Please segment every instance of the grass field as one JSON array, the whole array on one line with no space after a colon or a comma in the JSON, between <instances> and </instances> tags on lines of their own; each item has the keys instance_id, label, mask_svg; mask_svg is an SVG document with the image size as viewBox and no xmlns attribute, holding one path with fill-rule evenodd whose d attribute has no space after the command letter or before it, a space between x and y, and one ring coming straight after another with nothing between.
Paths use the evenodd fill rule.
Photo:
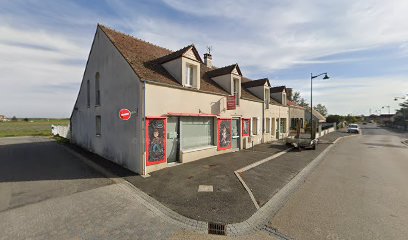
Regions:
<instances>
[{"instance_id":1,"label":"grass field","mask_svg":"<svg viewBox=\"0 0 408 240\"><path fill-rule=\"evenodd\" d=\"M69 119L30 119L30 121L21 121L23 120L4 122L0 122L0 137L23 136L51 136L51 125L69 125Z\"/></svg>"}]
</instances>

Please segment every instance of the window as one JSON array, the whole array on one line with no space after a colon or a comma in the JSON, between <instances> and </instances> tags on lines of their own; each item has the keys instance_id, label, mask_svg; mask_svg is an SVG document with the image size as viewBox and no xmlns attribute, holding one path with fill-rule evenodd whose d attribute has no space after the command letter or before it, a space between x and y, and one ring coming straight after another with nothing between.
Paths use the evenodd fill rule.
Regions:
<instances>
[{"instance_id":1,"label":"window","mask_svg":"<svg viewBox=\"0 0 408 240\"><path fill-rule=\"evenodd\" d=\"M282 96L282 103L283 105L287 105L287 100L286 93L283 93Z\"/></svg>"},{"instance_id":2,"label":"window","mask_svg":"<svg viewBox=\"0 0 408 240\"><path fill-rule=\"evenodd\" d=\"M96 136L101 136L101 116L97 115L99 116L96 116Z\"/></svg>"},{"instance_id":3,"label":"window","mask_svg":"<svg viewBox=\"0 0 408 240\"><path fill-rule=\"evenodd\" d=\"M291 124L290 128L292 129L296 129L296 123L297 119L295 118L291 118Z\"/></svg>"},{"instance_id":4,"label":"window","mask_svg":"<svg viewBox=\"0 0 408 240\"><path fill-rule=\"evenodd\" d=\"M270 133L270 118L266 118L266 133Z\"/></svg>"},{"instance_id":5,"label":"window","mask_svg":"<svg viewBox=\"0 0 408 240\"><path fill-rule=\"evenodd\" d=\"M96 106L100 106L100 87L99 72L97 72L95 78L95 104Z\"/></svg>"},{"instance_id":6,"label":"window","mask_svg":"<svg viewBox=\"0 0 408 240\"><path fill-rule=\"evenodd\" d=\"M181 137L181 147L183 150L203 147L210 146L214 146L214 119L210 117L182 117L180 122L181 126L180 139Z\"/></svg>"},{"instance_id":7,"label":"window","mask_svg":"<svg viewBox=\"0 0 408 240\"><path fill-rule=\"evenodd\" d=\"M280 133L286 133L286 118L281 118L280 121Z\"/></svg>"},{"instance_id":8,"label":"window","mask_svg":"<svg viewBox=\"0 0 408 240\"><path fill-rule=\"evenodd\" d=\"M256 135L258 134L257 127L258 123L258 119L255 117L253 117L252 120L252 135Z\"/></svg>"},{"instance_id":9,"label":"window","mask_svg":"<svg viewBox=\"0 0 408 240\"><path fill-rule=\"evenodd\" d=\"M89 109L90 105L90 80L87 80L87 106Z\"/></svg>"},{"instance_id":10,"label":"window","mask_svg":"<svg viewBox=\"0 0 408 240\"><path fill-rule=\"evenodd\" d=\"M270 93L269 89L265 89L264 98L265 98L264 100L265 104L265 108L268 109L269 109L270 97Z\"/></svg>"},{"instance_id":11,"label":"window","mask_svg":"<svg viewBox=\"0 0 408 240\"><path fill-rule=\"evenodd\" d=\"M194 75L195 71L194 66L190 64L186 64L186 81L185 86L187 86L192 87L194 82Z\"/></svg>"},{"instance_id":12,"label":"window","mask_svg":"<svg viewBox=\"0 0 408 240\"><path fill-rule=\"evenodd\" d=\"M240 99L239 92L239 79L234 78L233 81L233 94L235 97L235 102L238 107L239 104L239 97Z\"/></svg>"}]
</instances>

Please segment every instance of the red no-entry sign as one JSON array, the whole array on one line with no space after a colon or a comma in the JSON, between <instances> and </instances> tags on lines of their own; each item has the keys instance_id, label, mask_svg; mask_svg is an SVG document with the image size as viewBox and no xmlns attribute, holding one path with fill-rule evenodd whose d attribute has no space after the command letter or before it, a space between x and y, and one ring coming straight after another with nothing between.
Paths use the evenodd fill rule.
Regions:
<instances>
[{"instance_id":1,"label":"red no-entry sign","mask_svg":"<svg viewBox=\"0 0 408 240\"><path fill-rule=\"evenodd\" d=\"M131 116L131 112L127 109L121 109L119 112L119 117L123 120L129 120Z\"/></svg>"}]
</instances>

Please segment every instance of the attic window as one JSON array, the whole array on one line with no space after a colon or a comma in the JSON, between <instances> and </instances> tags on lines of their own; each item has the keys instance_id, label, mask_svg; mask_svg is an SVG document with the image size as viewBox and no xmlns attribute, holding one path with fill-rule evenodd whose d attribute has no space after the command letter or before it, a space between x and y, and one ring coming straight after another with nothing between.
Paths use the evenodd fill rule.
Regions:
<instances>
[{"instance_id":1,"label":"attic window","mask_svg":"<svg viewBox=\"0 0 408 240\"><path fill-rule=\"evenodd\" d=\"M239 91L240 85L239 79L235 78L233 80L233 94L235 97L235 102L237 106L239 105L239 101L240 95Z\"/></svg>"},{"instance_id":2,"label":"attic window","mask_svg":"<svg viewBox=\"0 0 408 240\"><path fill-rule=\"evenodd\" d=\"M270 90L266 88L265 89L264 98L265 98L264 100L265 104L265 108L268 109L269 109L270 99Z\"/></svg>"},{"instance_id":3,"label":"attic window","mask_svg":"<svg viewBox=\"0 0 408 240\"><path fill-rule=\"evenodd\" d=\"M192 87L193 87L195 78L195 72L196 70L194 65L190 64L187 63L186 66L186 77L185 86Z\"/></svg>"}]
</instances>

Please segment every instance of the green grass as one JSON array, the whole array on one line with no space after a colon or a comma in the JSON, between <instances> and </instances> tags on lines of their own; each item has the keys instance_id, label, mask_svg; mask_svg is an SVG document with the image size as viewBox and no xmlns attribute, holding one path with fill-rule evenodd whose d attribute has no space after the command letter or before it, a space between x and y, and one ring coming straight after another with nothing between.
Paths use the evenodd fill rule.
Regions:
<instances>
[{"instance_id":1,"label":"green grass","mask_svg":"<svg viewBox=\"0 0 408 240\"><path fill-rule=\"evenodd\" d=\"M69 125L69 119L28 119L31 121L21 121L23 120L4 122L0 122L0 137L24 136L52 136L51 129L51 125Z\"/></svg>"}]
</instances>

